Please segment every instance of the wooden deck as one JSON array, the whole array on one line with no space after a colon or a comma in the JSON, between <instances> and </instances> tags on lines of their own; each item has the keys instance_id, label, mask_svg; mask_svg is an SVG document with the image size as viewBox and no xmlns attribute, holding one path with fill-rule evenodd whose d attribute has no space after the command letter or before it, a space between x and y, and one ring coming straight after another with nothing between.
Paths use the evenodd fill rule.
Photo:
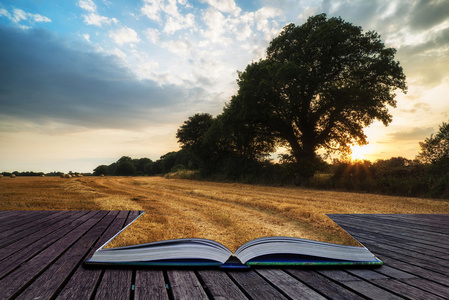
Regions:
<instances>
[{"instance_id":1,"label":"wooden deck","mask_svg":"<svg viewBox=\"0 0 449 300\"><path fill-rule=\"evenodd\" d=\"M136 211L0 211L0 299L241 299L441 299L449 299L449 215L328 215L386 263L378 269L311 269L297 268L275 269L253 269L249 271L228 271L208 269L182 270L114 269L84 268L82 262L107 240L138 215Z\"/></svg>"}]
</instances>

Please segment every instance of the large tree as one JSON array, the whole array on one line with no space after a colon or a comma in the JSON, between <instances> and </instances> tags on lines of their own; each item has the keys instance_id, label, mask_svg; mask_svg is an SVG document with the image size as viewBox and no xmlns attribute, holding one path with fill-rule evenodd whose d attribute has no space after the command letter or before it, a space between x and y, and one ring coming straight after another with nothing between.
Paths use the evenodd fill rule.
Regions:
<instances>
[{"instance_id":1,"label":"large tree","mask_svg":"<svg viewBox=\"0 0 449 300\"><path fill-rule=\"evenodd\" d=\"M240 73L238 81L239 89L238 94L231 101L240 102L232 105L240 107L245 118L240 122L257 123L259 129L265 126L264 132L271 132L278 142L289 148L292 156L303 171L303 176L310 176L314 173L313 162L317 159L317 149L348 151L351 144L363 145L367 143L363 129L375 120L379 120L386 126L391 122L392 118L388 111L388 106L396 107L395 90L406 91L405 75L398 62L394 60L395 49L385 47L378 34L372 31L363 32L361 28L338 18L327 18L324 13L310 18L303 26L287 25L280 34L269 45L266 58L248 65L245 71Z\"/></svg>"}]
</instances>

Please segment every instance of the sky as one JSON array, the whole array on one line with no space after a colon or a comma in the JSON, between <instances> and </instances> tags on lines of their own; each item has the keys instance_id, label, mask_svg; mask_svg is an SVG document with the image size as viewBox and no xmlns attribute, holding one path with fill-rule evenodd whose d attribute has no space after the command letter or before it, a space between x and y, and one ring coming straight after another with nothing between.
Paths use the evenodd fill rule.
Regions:
<instances>
[{"instance_id":1,"label":"sky","mask_svg":"<svg viewBox=\"0 0 449 300\"><path fill-rule=\"evenodd\" d=\"M365 129L370 144L356 151L360 158L374 160L401 156L412 159L419 153L419 143L437 131L441 124L449 120L449 1L441 0L370 0L291 0L271 1L197 0L81 0L77 1L43 0L0 1L0 171L90 172L99 165L112 163L125 155L134 158L146 157L156 160L167 152L180 150L175 133L185 120L196 113L220 114L224 106L237 91L237 71L243 71L247 65L264 57L269 42L290 22L300 26L311 16L324 12L329 17L340 17L366 31L376 30L386 46L397 48L396 58L404 69L408 86L407 94L397 93L397 108L389 108L394 120L387 128L377 122Z\"/></svg>"}]
</instances>

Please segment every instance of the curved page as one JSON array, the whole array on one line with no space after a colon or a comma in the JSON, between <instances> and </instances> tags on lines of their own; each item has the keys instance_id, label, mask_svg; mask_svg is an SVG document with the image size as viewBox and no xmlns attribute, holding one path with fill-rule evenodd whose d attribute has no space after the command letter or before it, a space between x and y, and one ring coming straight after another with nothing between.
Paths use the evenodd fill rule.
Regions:
<instances>
[{"instance_id":1,"label":"curved page","mask_svg":"<svg viewBox=\"0 0 449 300\"><path fill-rule=\"evenodd\" d=\"M222 263L226 262L233 253L221 244L212 240L202 239L178 239L176 240L163 241L138 245L97 250L88 262L91 263L104 263L147 262L163 260L210 260Z\"/></svg>"},{"instance_id":2,"label":"curved page","mask_svg":"<svg viewBox=\"0 0 449 300\"><path fill-rule=\"evenodd\" d=\"M239 258L244 263L256 258L269 255L273 256L277 254L280 258L284 255L290 255L306 256L318 258L323 258L327 260L342 260L356 262L375 262L379 260L368 250L364 247L351 246L328 243L304 239L287 237L267 237L265 238L260 238L249 242L243 245L235 252L235 256Z\"/></svg>"}]
</instances>

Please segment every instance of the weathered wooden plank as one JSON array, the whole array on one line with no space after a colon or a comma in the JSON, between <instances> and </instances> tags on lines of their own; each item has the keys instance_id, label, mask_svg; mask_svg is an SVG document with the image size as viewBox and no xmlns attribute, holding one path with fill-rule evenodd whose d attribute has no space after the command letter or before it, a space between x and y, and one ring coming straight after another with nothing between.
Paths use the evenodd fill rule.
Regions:
<instances>
[{"instance_id":1,"label":"weathered wooden plank","mask_svg":"<svg viewBox=\"0 0 449 300\"><path fill-rule=\"evenodd\" d=\"M339 282L348 281L352 281L356 280L353 275L349 274L349 273L342 269L318 269L320 270L316 270L316 272L335 281Z\"/></svg>"},{"instance_id":2,"label":"weathered wooden plank","mask_svg":"<svg viewBox=\"0 0 449 300\"><path fill-rule=\"evenodd\" d=\"M82 298L89 299L95 291L98 282L103 271L103 268L86 268L82 265L80 265L64 287L56 299L80 299L75 295L82 295ZM115 219L119 211L110 211L105 219L111 222L110 224L90 251L86 256L86 258L90 258L96 250L118 232L123 226L123 219Z\"/></svg>"},{"instance_id":3,"label":"weathered wooden plank","mask_svg":"<svg viewBox=\"0 0 449 300\"><path fill-rule=\"evenodd\" d=\"M403 231L399 231L396 228L396 232L382 231L376 231L366 228L359 224L355 225L343 224L339 224L344 229L349 232L350 231L352 236L363 237L372 240L379 240L383 242L381 244L386 246L391 245L408 249L411 247L416 248L420 253L428 251L437 257L445 258L443 254L449 251L449 246L439 242L439 240L447 239L447 237L430 237L427 233L423 234L428 237L424 237L418 233L405 235Z\"/></svg>"},{"instance_id":4,"label":"weathered wooden plank","mask_svg":"<svg viewBox=\"0 0 449 300\"><path fill-rule=\"evenodd\" d=\"M410 279L405 279L400 281L402 281L408 285L416 287L422 289L439 296L443 298L448 299L447 298L449 294L449 287L436 282L434 282L424 278L414 278Z\"/></svg>"},{"instance_id":5,"label":"weathered wooden plank","mask_svg":"<svg viewBox=\"0 0 449 300\"><path fill-rule=\"evenodd\" d=\"M387 228L400 228L405 231L415 230L422 231L426 231L433 234L438 233L448 234L447 229L441 228L441 224L436 223L432 224L431 218L435 215L428 215L428 219L426 221L417 219L413 220L411 216L414 215L388 215L374 214L359 215L356 214L352 215L327 215L338 222L350 222L354 224L360 223L380 226L387 229L386 231L392 231Z\"/></svg>"},{"instance_id":6,"label":"weathered wooden plank","mask_svg":"<svg viewBox=\"0 0 449 300\"><path fill-rule=\"evenodd\" d=\"M373 283L389 291L394 291L398 295L412 299L433 300L431 299L439 300L443 299L443 298L434 294L412 286L400 281L392 279L387 280L383 279L384 280L373 280ZM380 299L382 298L377 298Z\"/></svg>"},{"instance_id":7,"label":"weathered wooden plank","mask_svg":"<svg viewBox=\"0 0 449 300\"><path fill-rule=\"evenodd\" d=\"M347 220L354 220L357 218L361 218L364 220L369 220L371 219L381 223L387 222L391 224L395 224L396 226L407 227L411 227L419 225L425 226L425 227L430 229L431 232L440 232L449 233L448 228L443 225L449 225L449 218L448 214L328 214L332 219L334 216L340 220L346 219Z\"/></svg>"},{"instance_id":8,"label":"weathered wooden plank","mask_svg":"<svg viewBox=\"0 0 449 300\"><path fill-rule=\"evenodd\" d=\"M27 236L32 233L36 232L48 226L51 226L54 222L54 218L65 213L64 211L54 211L56 212L51 212L47 215L43 214L39 214L38 216L32 216L30 221L25 223L21 223L11 224L11 230L5 231L0 232L0 247L3 247Z\"/></svg>"},{"instance_id":9,"label":"weathered wooden plank","mask_svg":"<svg viewBox=\"0 0 449 300\"><path fill-rule=\"evenodd\" d=\"M131 282L132 278L132 272L127 269L107 269L102 279L99 287L95 296L95 299L114 300L112 299L123 300L130 299L132 288Z\"/></svg>"},{"instance_id":10,"label":"weathered wooden plank","mask_svg":"<svg viewBox=\"0 0 449 300\"><path fill-rule=\"evenodd\" d=\"M440 262L447 258L447 252L440 242L442 235L437 235L428 232L435 230L436 223L428 220L435 217L426 215L427 219L420 216L381 216L370 216L356 217L347 216L334 218L336 222L370 249L381 257L390 269L381 268L376 271L385 275L400 278L404 283L392 280L374 280L378 285L415 299L429 299L441 296L448 295L446 286L441 285L448 282L448 278L443 274L447 273L448 268L434 263L432 256L440 257ZM417 255L409 256L412 249ZM389 226L382 226L381 222L387 222ZM440 222L444 217L438 216ZM376 229L382 233L375 233ZM420 276L425 278L415 277Z\"/></svg>"},{"instance_id":11,"label":"weathered wooden plank","mask_svg":"<svg viewBox=\"0 0 449 300\"><path fill-rule=\"evenodd\" d=\"M15 220L20 217L25 217L27 214L27 212L29 213L34 211L26 211L23 213L24 211L14 211L10 210L6 211L4 210L0 210L0 223L2 227L5 222L9 222L11 220Z\"/></svg>"},{"instance_id":12,"label":"weathered wooden plank","mask_svg":"<svg viewBox=\"0 0 449 300\"><path fill-rule=\"evenodd\" d=\"M345 286L350 288L367 298L374 299L400 299L397 295L378 287L372 283L375 280L388 280L388 277L379 273L374 272L373 270L365 269L348 269L344 271L340 270L335 270L319 271L319 273L324 275L329 278L334 280Z\"/></svg>"},{"instance_id":13,"label":"weathered wooden plank","mask_svg":"<svg viewBox=\"0 0 449 300\"><path fill-rule=\"evenodd\" d=\"M245 295L236 285L223 270L203 270L198 272L200 277L209 293L213 299L232 299L239 300L248 299Z\"/></svg>"},{"instance_id":14,"label":"weathered wooden plank","mask_svg":"<svg viewBox=\"0 0 449 300\"><path fill-rule=\"evenodd\" d=\"M407 255L407 249L390 248L384 244L389 242L388 238L384 240L375 234L370 235L370 233L365 224L365 230L364 234L361 234L360 224L363 220L358 219L354 223L350 224L349 220L351 216L345 216L341 218L337 215L336 222L340 225L341 219L345 219L347 224L351 225L347 227L344 227L348 232L354 236L382 259L388 267L390 266L401 272L406 272L406 273L421 277L431 282L446 286L449 285L449 278L446 276L448 272L448 268L434 263L430 257L423 257L425 261L419 260L412 256ZM421 239L421 234L427 234L423 231L414 237L414 241L411 243L419 244L422 248ZM398 226L394 230L400 233L402 231L402 227ZM432 291L426 286L419 287L430 292ZM448 214L444 216L448 219ZM359 228L355 229L353 228L359 226ZM382 272L380 268L378 272ZM431 218L434 216L427 216Z\"/></svg>"},{"instance_id":15,"label":"weathered wooden plank","mask_svg":"<svg viewBox=\"0 0 449 300\"><path fill-rule=\"evenodd\" d=\"M0 210L0 220L4 218L9 217L11 215L16 214L20 211L8 210Z\"/></svg>"},{"instance_id":16,"label":"weathered wooden plank","mask_svg":"<svg viewBox=\"0 0 449 300\"><path fill-rule=\"evenodd\" d=\"M388 291L384 289L378 287L367 281L357 280L359 281L347 281L341 282L341 284L355 291L360 294L365 298L372 299L403 299L403 298Z\"/></svg>"},{"instance_id":17,"label":"weathered wooden plank","mask_svg":"<svg viewBox=\"0 0 449 300\"><path fill-rule=\"evenodd\" d=\"M48 216L49 212L41 211L24 211L24 213L20 213L20 217L11 218L7 218L9 219L3 221L0 225L0 230L10 229L14 229L17 225L21 226L34 221L40 217L41 216Z\"/></svg>"},{"instance_id":18,"label":"weathered wooden plank","mask_svg":"<svg viewBox=\"0 0 449 300\"><path fill-rule=\"evenodd\" d=\"M283 271L279 269L261 269L256 271L261 275L268 281L279 289L285 294L289 297L293 299L327 299L303 283L299 281Z\"/></svg>"},{"instance_id":19,"label":"weathered wooden plank","mask_svg":"<svg viewBox=\"0 0 449 300\"><path fill-rule=\"evenodd\" d=\"M355 281L363 279L368 281L378 279L388 279L389 277L370 269L352 268L343 269L317 270L317 272L329 278L338 282L349 281Z\"/></svg>"},{"instance_id":20,"label":"weathered wooden plank","mask_svg":"<svg viewBox=\"0 0 449 300\"><path fill-rule=\"evenodd\" d=\"M365 240L373 241L377 241L381 240L383 245L388 245L393 246L400 249L404 249L408 251L414 251L420 253L425 253L428 257L432 256L441 259L445 260L447 257L446 253L449 251L436 243L436 242L432 245L420 243L418 236L413 239L408 239L389 236L384 234L374 233L359 228L351 227L345 227L345 229L350 230L354 237L361 238Z\"/></svg>"},{"instance_id":21,"label":"weathered wooden plank","mask_svg":"<svg viewBox=\"0 0 449 300\"><path fill-rule=\"evenodd\" d=\"M74 214L72 214L68 217L64 215L61 215L53 219L49 226L43 228L37 231L33 231L24 237L1 248L0 249L0 260L2 260L13 254L16 251L25 248L31 244L35 243L39 240L51 234L51 233L60 229L79 216L88 213L86 212L77 212Z\"/></svg>"},{"instance_id":22,"label":"weathered wooden plank","mask_svg":"<svg viewBox=\"0 0 449 300\"><path fill-rule=\"evenodd\" d=\"M97 285L103 272L103 268L85 268L84 265L80 265L76 270L67 283L62 289L56 299L90 299L94 293ZM87 255L85 256L88 258L92 256L93 252L118 232L124 221L115 219L119 211L110 211L105 218L106 223L110 224L106 229Z\"/></svg>"},{"instance_id":23,"label":"weathered wooden plank","mask_svg":"<svg viewBox=\"0 0 449 300\"><path fill-rule=\"evenodd\" d=\"M363 244L376 254L386 263L385 257L389 257L394 259L400 261L406 262L408 264L421 267L427 269L443 274L447 273L448 267L434 262L431 257L426 256L418 253L411 253L404 249L399 249L374 241L363 240Z\"/></svg>"},{"instance_id":24,"label":"weathered wooden plank","mask_svg":"<svg viewBox=\"0 0 449 300\"><path fill-rule=\"evenodd\" d=\"M365 299L352 291L344 288L340 285L315 271L311 270L295 269L287 269L288 273L298 279L312 288L319 293L329 298L334 299Z\"/></svg>"},{"instance_id":25,"label":"weathered wooden plank","mask_svg":"<svg viewBox=\"0 0 449 300\"><path fill-rule=\"evenodd\" d=\"M132 289L132 269L113 269L107 268L104 272L103 277L97 291L96 299L110 299L111 291L115 291L116 297L118 297L114 299L127 299L131 296L130 292ZM122 228L128 224L134 220L137 216L137 212L120 211L117 216L117 220L122 220Z\"/></svg>"},{"instance_id":26,"label":"weathered wooden plank","mask_svg":"<svg viewBox=\"0 0 449 300\"><path fill-rule=\"evenodd\" d=\"M417 224L415 227L411 228L403 226L399 223L393 224L389 224L380 220L373 219L373 216L368 215L367 217L355 216L349 220L347 217L342 219L337 216L335 220L342 228L351 227L357 229L369 231L371 233L378 234L382 234L391 239L397 238L414 241L416 240L416 236L420 236L420 243L423 243L433 245L437 244L440 247L449 249L449 241L446 233L438 233L426 229L425 225ZM396 230L400 227L400 231Z\"/></svg>"},{"instance_id":27,"label":"weathered wooden plank","mask_svg":"<svg viewBox=\"0 0 449 300\"><path fill-rule=\"evenodd\" d=\"M362 269L357 268L353 269L348 269L345 271L352 275L354 275L365 280L371 281L372 280L388 279L388 276L382 274L370 269Z\"/></svg>"},{"instance_id":28,"label":"weathered wooden plank","mask_svg":"<svg viewBox=\"0 0 449 300\"><path fill-rule=\"evenodd\" d=\"M447 272L443 274L430 269L425 266L423 267L417 265L412 261L400 261L404 258L401 256L395 257L391 257L384 255L382 258L385 264L392 267L396 268L402 271L410 273L422 278L426 278L430 280L444 285L449 286L449 277L447 276Z\"/></svg>"},{"instance_id":29,"label":"weathered wooden plank","mask_svg":"<svg viewBox=\"0 0 449 300\"><path fill-rule=\"evenodd\" d=\"M230 271L229 274L234 280L245 292L250 297L254 299L286 299L288 298L281 293L255 272L256 271L250 270L252 271Z\"/></svg>"},{"instance_id":30,"label":"weathered wooden plank","mask_svg":"<svg viewBox=\"0 0 449 300\"><path fill-rule=\"evenodd\" d=\"M70 232L85 220L79 219L73 219L86 214L86 212L78 212L78 214L73 214L70 218L66 218L58 229L45 235L34 243L30 244L23 248L19 250L14 252L14 255L10 256L6 259L0 261L0 278L2 278L7 274L13 270L17 268L22 264L38 253L42 251ZM62 226L63 223L67 226Z\"/></svg>"},{"instance_id":31,"label":"weathered wooden plank","mask_svg":"<svg viewBox=\"0 0 449 300\"><path fill-rule=\"evenodd\" d=\"M350 231L352 235L366 246L369 246L370 250L374 250L371 245L374 243L378 253L388 253L393 252L399 255L404 255L415 257L414 261L421 258L429 263L429 265L435 264L438 260L442 261L442 265L447 265L448 262L447 257L447 251L443 249L439 249L439 252L434 250L439 248L433 245L431 250L428 246L424 246L423 244L419 244L419 237L417 241L413 241L393 242L386 237L375 234L369 234L369 232L351 228L345 227L345 229Z\"/></svg>"},{"instance_id":32,"label":"weathered wooden plank","mask_svg":"<svg viewBox=\"0 0 449 300\"><path fill-rule=\"evenodd\" d=\"M17 226L26 226L27 223L33 222L40 219L40 218L49 216L56 213L61 212L59 211L19 211L18 214L13 215L13 217L6 220L3 220L0 224L0 230L9 229L16 229Z\"/></svg>"},{"instance_id":33,"label":"weathered wooden plank","mask_svg":"<svg viewBox=\"0 0 449 300\"><path fill-rule=\"evenodd\" d=\"M109 225L110 221L104 218L107 213L108 212L102 211L90 217L89 221L93 222L94 226L88 231L78 240L64 253L46 270L28 286L24 292L19 295L17 299L34 299L38 297L45 299L53 298L58 290L67 279L73 271L82 261L84 257L98 237L107 227Z\"/></svg>"},{"instance_id":34,"label":"weathered wooden plank","mask_svg":"<svg viewBox=\"0 0 449 300\"><path fill-rule=\"evenodd\" d=\"M403 217L412 219L412 221L416 221L421 223L422 224L428 224L439 228L445 230L446 234L447 233L449 232L449 218L448 214L430 214L432 215L426 214L401 214L403 215L399 215L399 219Z\"/></svg>"},{"instance_id":35,"label":"weathered wooden plank","mask_svg":"<svg viewBox=\"0 0 449 300\"><path fill-rule=\"evenodd\" d=\"M387 265L383 265L382 267L378 268L375 269L375 271L394 279L406 279L417 278L416 276L410 273L406 272L400 270Z\"/></svg>"},{"instance_id":36,"label":"weathered wooden plank","mask_svg":"<svg viewBox=\"0 0 449 300\"><path fill-rule=\"evenodd\" d=\"M136 270L135 287L135 295L134 299L139 300L145 300L149 299L160 300L169 300L166 284L164 279L164 275L162 270Z\"/></svg>"},{"instance_id":37,"label":"weathered wooden plank","mask_svg":"<svg viewBox=\"0 0 449 300\"><path fill-rule=\"evenodd\" d=\"M378 244L379 247L389 251L404 253L417 259L427 261L431 264L438 264L445 267L449 267L449 261L446 254L448 250L444 249L435 241L434 245L434 249L427 249L422 247L421 240L421 236L417 234L413 238L404 239L400 242L392 239L381 234L371 233L365 229L356 228L355 226L343 226L343 228L353 236L359 240L362 238L365 245L372 243ZM382 243L378 243L376 242L382 239ZM436 251L437 247L441 247L439 251Z\"/></svg>"},{"instance_id":38,"label":"weathered wooden plank","mask_svg":"<svg viewBox=\"0 0 449 300\"><path fill-rule=\"evenodd\" d=\"M193 270L168 270L167 275L169 282L169 290L172 294L174 299L208 299L207 295L198 279L195 274Z\"/></svg>"},{"instance_id":39,"label":"weathered wooden plank","mask_svg":"<svg viewBox=\"0 0 449 300\"><path fill-rule=\"evenodd\" d=\"M116 218L118 219L122 219L127 220L129 215L129 211L119 211L119 212Z\"/></svg>"},{"instance_id":40,"label":"weathered wooden plank","mask_svg":"<svg viewBox=\"0 0 449 300\"><path fill-rule=\"evenodd\" d=\"M365 219L373 219L388 223L394 226L404 228L416 229L420 230L420 229L428 231L432 233L440 233L449 234L449 219L447 215L437 214L407 214L393 215L367 215Z\"/></svg>"},{"instance_id":41,"label":"weathered wooden plank","mask_svg":"<svg viewBox=\"0 0 449 300\"><path fill-rule=\"evenodd\" d=\"M34 279L44 270L50 266L61 254L71 247L73 243L93 226L98 220L88 219L98 212L92 212L80 217L85 218L85 222L70 232L70 233L42 251L31 259L26 262L7 276L0 280L0 294L5 298L15 295L21 291Z\"/></svg>"},{"instance_id":42,"label":"weathered wooden plank","mask_svg":"<svg viewBox=\"0 0 449 300\"><path fill-rule=\"evenodd\" d=\"M125 226L126 226L135 220L141 213L138 211L129 211L128 215L125 222Z\"/></svg>"}]
</instances>

